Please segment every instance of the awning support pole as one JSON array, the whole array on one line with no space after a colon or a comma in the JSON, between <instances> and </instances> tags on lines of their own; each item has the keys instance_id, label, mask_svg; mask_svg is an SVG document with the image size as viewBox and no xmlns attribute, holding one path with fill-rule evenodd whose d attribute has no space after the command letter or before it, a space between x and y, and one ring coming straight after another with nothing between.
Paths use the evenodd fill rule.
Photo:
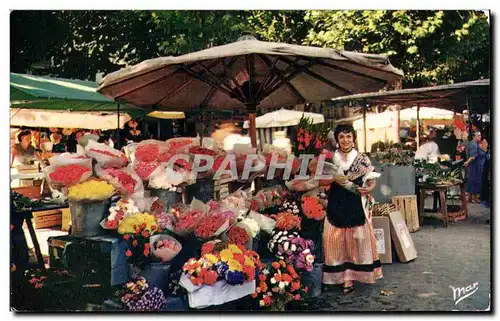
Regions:
<instances>
[{"instance_id":1,"label":"awning support pole","mask_svg":"<svg viewBox=\"0 0 500 321\"><path fill-rule=\"evenodd\" d=\"M417 150L420 146L420 104L417 104L417 127L416 134Z\"/></svg>"},{"instance_id":2,"label":"awning support pole","mask_svg":"<svg viewBox=\"0 0 500 321\"><path fill-rule=\"evenodd\" d=\"M397 131L396 136L398 140L397 142L399 143L401 142L400 131L401 133L400 126L400 114L401 108L399 105L397 108Z\"/></svg>"},{"instance_id":3,"label":"awning support pole","mask_svg":"<svg viewBox=\"0 0 500 321\"><path fill-rule=\"evenodd\" d=\"M472 119L470 99L469 91L467 90L465 94L466 94L466 103L468 114L468 134L469 136L472 132Z\"/></svg>"}]
</instances>

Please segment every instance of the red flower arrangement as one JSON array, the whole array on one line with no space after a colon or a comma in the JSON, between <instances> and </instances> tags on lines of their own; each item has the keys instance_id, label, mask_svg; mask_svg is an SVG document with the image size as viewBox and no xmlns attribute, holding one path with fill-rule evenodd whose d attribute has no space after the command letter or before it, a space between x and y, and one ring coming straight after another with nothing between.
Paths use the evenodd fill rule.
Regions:
<instances>
[{"instance_id":1,"label":"red flower arrangement","mask_svg":"<svg viewBox=\"0 0 500 321\"><path fill-rule=\"evenodd\" d=\"M147 144L143 145L139 145L136 150L135 152L135 156L139 161L146 162L151 162L155 161L159 154L159 146L155 144Z\"/></svg>"},{"instance_id":2,"label":"red flower arrangement","mask_svg":"<svg viewBox=\"0 0 500 321\"><path fill-rule=\"evenodd\" d=\"M329 129L326 124L314 124L312 119L303 116L300 121L298 125L298 131L296 140L294 143L294 151L296 156L299 156L301 154L311 154L318 155L321 151L322 147L327 143L327 136Z\"/></svg>"},{"instance_id":3,"label":"red flower arrangement","mask_svg":"<svg viewBox=\"0 0 500 321\"><path fill-rule=\"evenodd\" d=\"M73 164L74 165L61 166L56 168L53 172L49 174L50 179L54 182L63 184L67 186L78 183L81 178L83 174L87 173L92 170L87 167L81 165Z\"/></svg>"},{"instance_id":4,"label":"red flower arrangement","mask_svg":"<svg viewBox=\"0 0 500 321\"><path fill-rule=\"evenodd\" d=\"M218 214L208 215L201 219L197 227L194 232L197 237L201 239L206 239L212 237L223 225L223 224L227 222L227 218L222 215Z\"/></svg>"},{"instance_id":5,"label":"red flower arrangement","mask_svg":"<svg viewBox=\"0 0 500 321\"><path fill-rule=\"evenodd\" d=\"M301 218L298 216L288 212L283 212L275 215L271 215L271 219L272 217L276 222L275 228L279 230L285 230L287 231L295 229L300 230L301 228Z\"/></svg>"},{"instance_id":6,"label":"red flower arrangement","mask_svg":"<svg viewBox=\"0 0 500 321\"><path fill-rule=\"evenodd\" d=\"M176 231L182 231L191 230L195 228L198 223L200 218L204 215L202 211L194 210L190 210L186 212L186 213L179 217L176 223L175 228Z\"/></svg>"},{"instance_id":7,"label":"red flower arrangement","mask_svg":"<svg viewBox=\"0 0 500 321\"><path fill-rule=\"evenodd\" d=\"M228 230L227 235L229 242L239 245L246 245L249 239L249 235L247 233L245 229L237 226L233 226Z\"/></svg>"},{"instance_id":8,"label":"red flower arrangement","mask_svg":"<svg viewBox=\"0 0 500 321\"><path fill-rule=\"evenodd\" d=\"M134 193L135 186L137 182L132 178L132 176L122 170L118 169L110 168L105 169L105 170L108 174L114 178L116 178L123 188L130 194Z\"/></svg>"},{"instance_id":9,"label":"red flower arrangement","mask_svg":"<svg viewBox=\"0 0 500 321\"><path fill-rule=\"evenodd\" d=\"M317 220L322 220L325 216L325 209L324 207L319 201L316 197L310 196L303 196L302 199L302 208L304 213L307 218Z\"/></svg>"},{"instance_id":10,"label":"red flower arrangement","mask_svg":"<svg viewBox=\"0 0 500 321\"><path fill-rule=\"evenodd\" d=\"M161 163L154 162L150 163L141 161L137 163L134 167L134 169L138 176L143 180L147 180L151 174L160 164Z\"/></svg>"}]
</instances>

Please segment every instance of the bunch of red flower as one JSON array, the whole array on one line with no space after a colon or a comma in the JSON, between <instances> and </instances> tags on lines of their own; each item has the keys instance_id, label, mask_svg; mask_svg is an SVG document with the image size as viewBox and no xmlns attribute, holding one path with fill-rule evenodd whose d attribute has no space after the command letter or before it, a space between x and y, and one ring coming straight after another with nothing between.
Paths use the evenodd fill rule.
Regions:
<instances>
[{"instance_id":1,"label":"bunch of red flower","mask_svg":"<svg viewBox=\"0 0 500 321\"><path fill-rule=\"evenodd\" d=\"M104 170L112 177L117 179L120 184L129 194L133 194L135 187L135 186L137 182L133 179L131 175L120 169L108 168Z\"/></svg>"},{"instance_id":2,"label":"bunch of red flower","mask_svg":"<svg viewBox=\"0 0 500 321\"><path fill-rule=\"evenodd\" d=\"M139 145L136 150L135 152L135 156L139 161L146 162L152 162L156 160L159 155L159 146L154 144L146 144L142 145Z\"/></svg>"},{"instance_id":3,"label":"bunch of red flower","mask_svg":"<svg viewBox=\"0 0 500 321\"><path fill-rule=\"evenodd\" d=\"M200 219L203 215L203 211L193 210L189 210L181 216L178 219L175 226L175 230L178 231L188 231L194 229L197 225Z\"/></svg>"},{"instance_id":4,"label":"bunch of red flower","mask_svg":"<svg viewBox=\"0 0 500 321\"><path fill-rule=\"evenodd\" d=\"M91 169L82 165L72 164L73 165L61 166L56 168L53 172L49 174L50 179L55 183L63 184L67 186L78 183L81 178L83 174L88 173Z\"/></svg>"},{"instance_id":5,"label":"bunch of red flower","mask_svg":"<svg viewBox=\"0 0 500 321\"><path fill-rule=\"evenodd\" d=\"M291 301L297 301L302 299L304 295L308 291L307 287L303 287L301 283L300 277L293 267L292 265L287 265L282 259L278 262L272 262L270 266L262 270L259 275L257 281L256 292L252 294L252 297L258 300L259 306L264 307L274 306L279 310L284 310L284 306Z\"/></svg>"},{"instance_id":6,"label":"bunch of red flower","mask_svg":"<svg viewBox=\"0 0 500 321\"><path fill-rule=\"evenodd\" d=\"M223 224L227 222L227 218L219 213L214 213L216 214L208 215L201 219L197 227L194 232L197 237L201 239L206 239L212 237L223 225Z\"/></svg>"},{"instance_id":7,"label":"bunch of red flower","mask_svg":"<svg viewBox=\"0 0 500 321\"><path fill-rule=\"evenodd\" d=\"M228 238L230 242L239 245L246 245L249 239L249 236L245 229L237 226L233 226L228 230L227 235Z\"/></svg>"},{"instance_id":8,"label":"bunch of red flower","mask_svg":"<svg viewBox=\"0 0 500 321\"><path fill-rule=\"evenodd\" d=\"M302 209L306 217L310 219L318 220L322 220L325 216L325 209L323 205L319 202L318 198L317 198L313 196L303 196L302 199Z\"/></svg>"},{"instance_id":9,"label":"bunch of red flower","mask_svg":"<svg viewBox=\"0 0 500 321\"><path fill-rule=\"evenodd\" d=\"M119 153L119 154L117 153L115 154L105 150L100 150L92 148L88 151L99 153L108 156L116 158L122 158L127 164L128 160L123 154Z\"/></svg>"},{"instance_id":10,"label":"bunch of red flower","mask_svg":"<svg viewBox=\"0 0 500 321\"><path fill-rule=\"evenodd\" d=\"M149 163L140 161L142 162L138 162L134 167L134 170L137 174L142 180L147 180L151 174L151 173L161 164L157 162L153 162Z\"/></svg>"},{"instance_id":11,"label":"bunch of red flower","mask_svg":"<svg viewBox=\"0 0 500 321\"><path fill-rule=\"evenodd\" d=\"M137 266L141 266L148 263L151 259L151 248L149 240L151 234L149 230L147 230L147 223L143 223L139 226L134 225L133 227L135 230L134 234L127 234L123 235L123 240L127 241L127 249L125 253L128 262ZM154 232L157 227L153 225L151 228Z\"/></svg>"},{"instance_id":12,"label":"bunch of red flower","mask_svg":"<svg viewBox=\"0 0 500 321\"><path fill-rule=\"evenodd\" d=\"M296 229L299 230L301 229L301 218L298 216L289 212L283 212L275 215L271 215L271 219L272 217L276 222L275 229L287 231Z\"/></svg>"}]
</instances>

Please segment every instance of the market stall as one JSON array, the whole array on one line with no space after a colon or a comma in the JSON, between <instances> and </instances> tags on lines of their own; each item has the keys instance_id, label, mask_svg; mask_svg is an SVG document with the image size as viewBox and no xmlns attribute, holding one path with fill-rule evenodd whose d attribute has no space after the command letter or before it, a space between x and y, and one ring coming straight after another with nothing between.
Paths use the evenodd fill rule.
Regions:
<instances>
[{"instance_id":1,"label":"market stall","mask_svg":"<svg viewBox=\"0 0 500 321\"><path fill-rule=\"evenodd\" d=\"M84 266L80 275L98 274L103 288L122 286L116 297L110 289L111 306L130 311L168 310L170 302L174 302L183 309L202 309L247 300L249 310L266 309L283 311L288 303L318 296L321 292L321 234L316 232L321 228L325 215L325 191L314 181L295 180L294 176L301 165L294 159L301 153L323 154L322 147L326 141L326 133L311 120L302 117L299 122L300 134L294 145L294 155L284 155L278 150L256 153L255 113L256 107L277 107L381 88L401 79L402 73L390 65L386 56L358 54L330 49L262 42L252 39L243 39L238 42L182 56L153 59L106 76L98 91L115 100L158 110L175 110L179 111L247 108L252 145L227 153L213 146L206 146L198 139L184 137L162 141L147 140L137 144L127 156L104 145L91 143L86 148L86 158L63 154L49 161L51 165L46 171L47 179L65 193L70 202L73 240L52 238L51 245L59 244L63 249L60 254L65 259L78 251L92 263L92 268ZM254 167L257 175L265 174L273 158L283 163L289 156L293 157L293 172L285 184L255 191L240 189L219 200L214 193L213 184L218 172L233 168L225 160L232 157L238 179L243 179L245 168ZM200 162L206 155L215 160L213 164ZM283 180L283 171L276 171L273 176ZM112 245L103 238L103 234L115 240ZM205 171L197 172L196 165L206 166ZM180 191L186 191L186 197L179 198ZM77 249L68 243L82 245Z\"/></svg>"},{"instance_id":2,"label":"market stall","mask_svg":"<svg viewBox=\"0 0 500 321\"><path fill-rule=\"evenodd\" d=\"M263 116L256 117L256 128L259 141L263 144L273 144L273 135L277 132L284 132L285 137L287 134L289 127L298 125L302 117L306 117L313 120L313 124L324 123L324 116L320 114L290 110L282 108L282 109L262 115ZM245 120L243 127L245 128L249 128L249 122Z\"/></svg>"}]
</instances>

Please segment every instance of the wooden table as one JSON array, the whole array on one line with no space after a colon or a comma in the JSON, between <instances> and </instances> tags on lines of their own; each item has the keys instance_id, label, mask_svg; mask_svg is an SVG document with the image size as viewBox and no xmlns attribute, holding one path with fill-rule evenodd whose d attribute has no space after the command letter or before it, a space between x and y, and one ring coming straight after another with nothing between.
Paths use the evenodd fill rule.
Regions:
<instances>
[{"instance_id":1,"label":"wooden table","mask_svg":"<svg viewBox=\"0 0 500 321\"><path fill-rule=\"evenodd\" d=\"M33 212L44 210L51 210L58 209L67 208L67 205L47 205L47 206L40 208L33 209L24 211L16 211L13 213L11 213L11 224L19 226L19 230L22 234L22 238L24 238L24 234L22 232L22 226L25 221L31 238L37 259L39 269L45 269L45 265L41 251L33 224L32 220L33 218Z\"/></svg>"},{"instance_id":2,"label":"wooden table","mask_svg":"<svg viewBox=\"0 0 500 321\"><path fill-rule=\"evenodd\" d=\"M424 217L438 218L438 219L442 220L446 228L448 226L448 222L451 217L457 216L463 214L467 218L467 203L465 191L465 183L458 183L453 185L439 185L419 184L417 185L419 190L420 195L419 208L419 220L420 226L422 226ZM458 187L460 191L461 207L461 211L453 213L449 213L447 207L447 202L446 194L449 187ZM426 213L425 208L426 192L431 192L440 196L434 198L434 208L438 207L437 206L437 199L439 199L439 212L435 213Z\"/></svg>"}]
</instances>

